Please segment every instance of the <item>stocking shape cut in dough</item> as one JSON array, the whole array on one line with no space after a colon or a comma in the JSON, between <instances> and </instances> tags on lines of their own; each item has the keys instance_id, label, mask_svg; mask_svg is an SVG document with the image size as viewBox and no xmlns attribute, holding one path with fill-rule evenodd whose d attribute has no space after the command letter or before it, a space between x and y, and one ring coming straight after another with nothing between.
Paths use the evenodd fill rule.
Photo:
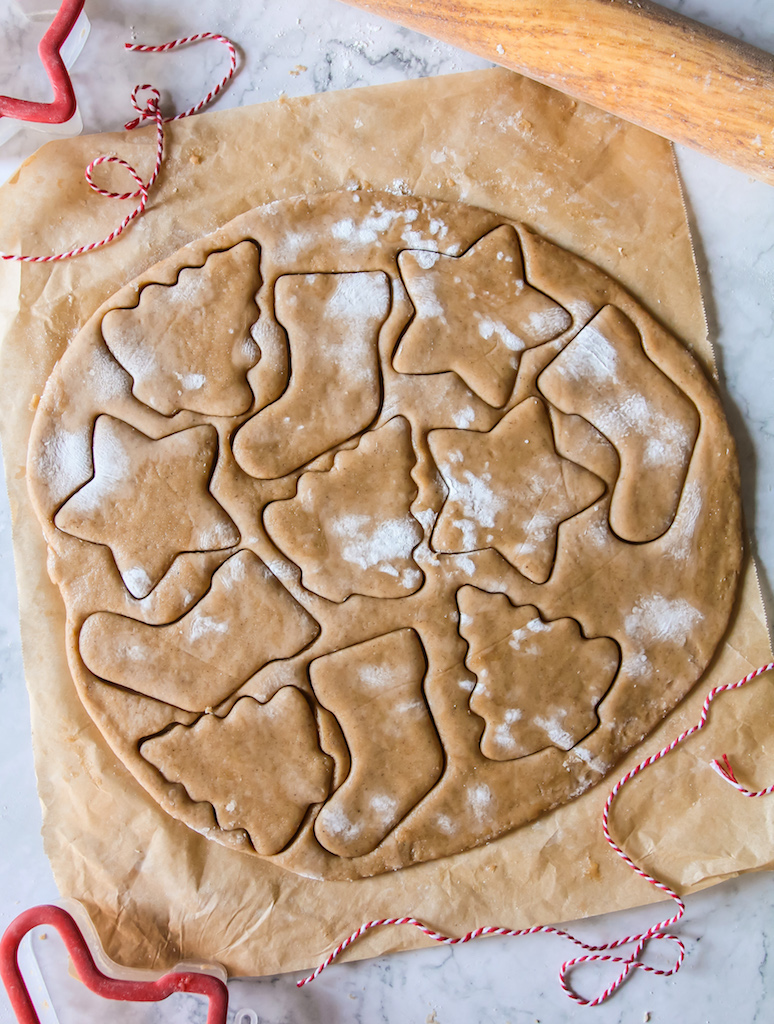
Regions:
<instances>
[{"instance_id":1,"label":"stocking shape cut in dough","mask_svg":"<svg viewBox=\"0 0 774 1024\"><path fill-rule=\"evenodd\" d=\"M291 657L312 641L319 633L319 625L295 600L259 558L248 551L241 551L223 564L214 575L210 591L191 609L178 620L163 626L150 625L115 613L97 612L86 619L79 637L80 653L89 670L104 680L194 713L217 705L269 661Z\"/></svg>"},{"instance_id":2,"label":"stocking shape cut in dough","mask_svg":"<svg viewBox=\"0 0 774 1024\"><path fill-rule=\"evenodd\" d=\"M454 370L476 394L493 407L501 407L512 394L522 352L555 338L570 327L573 319L562 306L525 282L523 259L517 233L511 226L500 226L481 239L459 258L430 252L406 250L398 258L399 269L417 314L406 330L392 364L400 373L425 374Z\"/></svg>"},{"instance_id":3,"label":"stocking shape cut in dough","mask_svg":"<svg viewBox=\"0 0 774 1024\"><path fill-rule=\"evenodd\" d=\"M581 415L604 435L617 449L622 467L611 498L610 526L624 541L648 542L662 535L674 520L699 429L699 414L693 403L646 355L635 323L614 306L606 306L544 370L538 379L538 389L562 412Z\"/></svg>"},{"instance_id":4,"label":"stocking shape cut in dough","mask_svg":"<svg viewBox=\"0 0 774 1024\"><path fill-rule=\"evenodd\" d=\"M480 750L490 760L503 761L524 757L550 745L568 751L599 725L595 709L613 681L621 660L618 645L608 637L586 639L575 619L567 618L545 622L533 606L514 607L505 595L488 593L468 585L458 590L457 601L461 617L460 633L470 646L465 664L478 678L468 706L486 722Z\"/></svg>"},{"instance_id":5,"label":"stocking shape cut in dough","mask_svg":"<svg viewBox=\"0 0 774 1024\"><path fill-rule=\"evenodd\" d=\"M114 356L133 378L133 394L142 402L163 415L170 416L183 409L212 416L234 416L248 411L254 398L246 378L247 371L258 362L260 351L249 331L260 315L254 298L261 284L258 246L247 240L228 250L211 254L202 267L181 269L175 285L152 284L143 288L136 308L110 310L102 320L102 335Z\"/></svg>"},{"instance_id":6,"label":"stocking shape cut in dough","mask_svg":"<svg viewBox=\"0 0 774 1024\"><path fill-rule=\"evenodd\" d=\"M295 836L309 807L324 800L329 791L333 761L320 750L314 717L304 696L295 687L284 687L264 705L249 697L240 698L225 718L207 714L192 726L176 725L163 734L145 741L140 748L141 755L158 769L169 782L181 783L192 800L212 804L221 830L245 829L257 853L268 856L281 852Z\"/></svg>"},{"instance_id":7,"label":"stocking shape cut in dough","mask_svg":"<svg viewBox=\"0 0 774 1024\"><path fill-rule=\"evenodd\" d=\"M431 431L428 438L431 451L449 490L430 542L437 552L458 553L494 548L532 582L543 583L549 578L555 557L559 524L591 505L605 491L605 483L593 473L557 454L548 415L542 401L531 397L514 408L488 433L468 430L444 429Z\"/></svg>"},{"instance_id":8,"label":"stocking shape cut in dough","mask_svg":"<svg viewBox=\"0 0 774 1024\"><path fill-rule=\"evenodd\" d=\"M369 854L427 793L441 775L444 763L443 751L423 693L422 683L426 668L424 651L416 631L407 627L322 657L310 664L310 678L317 699L337 717L352 756L349 776L317 815L314 832L322 846L335 855L349 858Z\"/></svg>"},{"instance_id":9,"label":"stocking shape cut in dough","mask_svg":"<svg viewBox=\"0 0 774 1024\"><path fill-rule=\"evenodd\" d=\"M382 271L366 272L295 275L280 277L275 284L275 308L277 319L287 331L290 349L290 377L287 389L279 399L248 420L236 434L233 453L244 472L264 480L284 476L367 427L375 419L382 399L378 360L378 335L390 309L390 281Z\"/></svg>"},{"instance_id":10,"label":"stocking shape cut in dough","mask_svg":"<svg viewBox=\"0 0 774 1024\"><path fill-rule=\"evenodd\" d=\"M303 586L328 599L339 602L354 594L383 598L400 598L416 591L425 579L411 554L422 539L424 530L408 510L418 491L409 473L415 462L409 424L403 417L395 417L382 427L363 436L356 448L338 453L329 472L307 472L299 478L296 498L272 503L265 509L264 522L273 542L302 569Z\"/></svg>"},{"instance_id":11,"label":"stocking shape cut in dough","mask_svg":"<svg viewBox=\"0 0 774 1024\"><path fill-rule=\"evenodd\" d=\"M103 414L95 422L93 438L94 477L68 499L55 516L55 525L62 531L88 541L109 546L127 590L136 598L145 598L166 573L179 552L221 550L237 544L241 536L235 524L209 492L208 486L219 443L215 428L204 424L153 440L126 423Z\"/></svg>"}]
</instances>

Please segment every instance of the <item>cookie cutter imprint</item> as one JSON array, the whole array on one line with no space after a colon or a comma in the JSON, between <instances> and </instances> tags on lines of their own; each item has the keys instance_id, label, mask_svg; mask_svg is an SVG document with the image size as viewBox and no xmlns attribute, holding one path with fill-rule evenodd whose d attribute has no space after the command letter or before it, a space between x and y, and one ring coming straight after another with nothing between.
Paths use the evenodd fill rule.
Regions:
<instances>
[{"instance_id":1,"label":"cookie cutter imprint","mask_svg":"<svg viewBox=\"0 0 774 1024\"><path fill-rule=\"evenodd\" d=\"M165 810L209 838L312 877L339 879L363 877L470 850L571 799L599 780L685 696L708 665L729 621L742 558L736 453L715 390L692 355L610 276L511 221L477 208L380 193L345 192L283 201L251 211L166 260L114 294L82 329L51 376L36 415L29 448L28 485L50 549L49 570L67 605L67 653L78 694L115 753Z\"/></svg>"}]
</instances>

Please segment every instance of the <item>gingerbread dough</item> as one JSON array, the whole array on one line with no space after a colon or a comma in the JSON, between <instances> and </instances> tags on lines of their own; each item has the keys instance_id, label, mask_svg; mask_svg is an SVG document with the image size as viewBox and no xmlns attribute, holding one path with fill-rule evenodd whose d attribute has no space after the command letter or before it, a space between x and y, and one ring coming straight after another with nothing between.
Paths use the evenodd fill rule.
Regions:
<instances>
[{"instance_id":1,"label":"gingerbread dough","mask_svg":"<svg viewBox=\"0 0 774 1024\"><path fill-rule=\"evenodd\" d=\"M449 491L432 536L431 544L437 552L475 551L491 547L498 551L526 577L540 584L547 581L554 563L558 525L583 510L604 493L604 481L557 453L547 413L541 400L531 397L515 407L488 433L466 430L433 431L428 438L431 450Z\"/></svg>"},{"instance_id":2,"label":"gingerbread dough","mask_svg":"<svg viewBox=\"0 0 774 1024\"><path fill-rule=\"evenodd\" d=\"M386 598L404 597L418 589L424 577L411 556L423 537L422 527L409 510L418 490L409 474L415 462L408 421L399 416L380 428L365 435L354 450L339 452L329 473L307 473L300 476L296 498L270 504L264 514L264 524L274 543L300 567L305 588L337 602L355 594Z\"/></svg>"},{"instance_id":3,"label":"gingerbread dough","mask_svg":"<svg viewBox=\"0 0 774 1024\"><path fill-rule=\"evenodd\" d=\"M68 656L79 696L119 758L167 812L212 839L312 877L350 880L469 850L567 801L597 782L685 696L708 666L729 622L741 560L740 515L735 450L715 391L689 352L606 274L506 219L473 207L361 190L282 201L246 214L126 284L85 325L53 372L40 403L29 447L28 486L50 549L49 569L67 604Z\"/></svg>"},{"instance_id":4,"label":"gingerbread dough","mask_svg":"<svg viewBox=\"0 0 774 1024\"><path fill-rule=\"evenodd\" d=\"M177 621L164 625L153 625L109 612L96 612L85 621L79 637L80 653L87 667L96 675L121 686L193 712L224 701L246 678L271 660L292 656L316 638L320 628L259 559L246 549L231 557L213 575L211 589Z\"/></svg>"},{"instance_id":5,"label":"gingerbread dough","mask_svg":"<svg viewBox=\"0 0 774 1024\"><path fill-rule=\"evenodd\" d=\"M316 697L337 716L351 751L352 767L346 779L319 814L315 826L316 837L328 851L349 858L370 853L414 806L421 800L440 777L443 767L443 751L423 695L422 683L426 668L425 653L414 629L403 629L324 656L310 664L310 676Z\"/></svg>"},{"instance_id":6,"label":"gingerbread dough","mask_svg":"<svg viewBox=\"0 0 774 1024\"><path fill-rule=\"evenodd\" d=\"M55 515L56 528L88 541L108 545L129 593L143 599L158 584L180 552L218 550L238 543L239 531L220 505L212 497L207 486L217 450L217 432L209 425L192 427L154 441L125 422L101 415L94 423L92 458L95 472L88 484L80 488Z\"/></svg>"},{"instance_id":7,"label":"gingerbread dough","mask_svg":"<svg viewBox=\"0 0 774 1024\"><path fill-rule=\"evenodd\" d=\"M103 337L116 359L133 377L133 392L139 400L168 417L182 409L217 416L237 415L250 407L254 398L246 380L246 373L260 358L259 348L250 333L259 316L254 300L260 284L259 253L254 243L246 241L225 252L211 254L202 269L183 268L173 286L151 285L142 291L137 307L108 312L103 323ZM148 334L164 333L165 343L161 352L147 345Z\"/></svg>"},{"instance_id":8,"label":"gingerbread dough","mask_svg":"<svg viewBox=\"0 0 774 1024\"><path fill-rule=\"evenodd\" d=\"M282 477L366 427L377 416L380 400L377 342L378 331L389 310L390 297L389 280L382 272L291 275L276 281L274 305L279 323L287 329L291 352L287 388L281 398L247 422L235 438L234 451L242 469L256 477Z\"/></svg>"},{"instance_id":9,"label":"gingerbread dough","mask_svg":"<svg viewBox=\"0 0 774 1024\"><path fill-rule=\"evenodd\" d=\"M569 328L573 320L564 308L526 282L518 237L512 227L504 226L492 231L459 257L424 251L404 251L399 254L398 266L417 314L405 333L395 358L395 368L404 373L432 373L452 369L487 403L501 407L511 395L522 352L554 338Z\"/></svg>"},{"instance_id":10,"label":"gingerbread dough","mask_svg":"<svg viewBox=\"0 0 774 1024\"><path fill-rule=\"evenodd\" d=\"M611 684L620 663L619 649L610 638L585 639L577 622L569 618L545 623L531 606L513 607L504 594L490 594L467 585L458 591L457 601L460 612L460 632L470 647L466 663L478 680L470 696L470 708L486 722L481 742L482 753L492 760L509 760L535 753L551 743L560 749L570 750L598 725L595 708Z\"/></svg>"},{"instance_id":11,"label":"gingerbread dough","mask_svg":"<svg viewBox=\"0 0 774 1024\"><path fill-rule=\"evenodd\" d=\"M636 326L618 309L606 305L539 377L539 389L559 410L581 415L611 441L620 455L621 467L611 502L610 524L625 541L644 542L661 535L673 522L699 428L699 417L695 406L645 354Z\"/></svg>"},{"instance_id":12,"label":"gingerbread dough","mask_svg":"<svg viewBox=\"0 0 774 1024\"><path fill-rule=\"evenodd\" d=\"M294 687L284 687L265 705L248 697L242 698L225 718L210 715L202 718L193 726L176 725L168 732L144 742L141 754L173 781L182 782L191 798L211 803L216 812L219 829L245 828L257 853L275 855L294 837L309 806L325 799L329 790L331 762L320 750L313 716L305 697ZM281 760L275 755L279 746L288 755Z\"/></svg>"}]
</instances>

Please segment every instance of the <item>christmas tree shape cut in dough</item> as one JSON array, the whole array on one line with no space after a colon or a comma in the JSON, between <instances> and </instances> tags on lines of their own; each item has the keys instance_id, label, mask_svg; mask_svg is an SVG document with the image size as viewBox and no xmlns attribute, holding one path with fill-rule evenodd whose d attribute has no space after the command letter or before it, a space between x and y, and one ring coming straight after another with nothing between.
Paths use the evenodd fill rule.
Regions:
<instances>
[{"instance_id":1,"label":"christmas tree shape cut in dough","mask_svg":"<svg viewBox=\"0 0 774 1024\"><path fill-rule=\"evenodd\" d=\"M250 551L241 551L223 564L213 576L211 590L177 621L162 626L150 625L115 613L97 612L84 622L79 639L80 654L90 671L105 680L188 711L198 712L217 705L269 661L291 657L312 641L320 631L317 623L294 599L266 566Z\"/></svg>"},{"instance_id":2,"label":"christmas tree shape cut in dough","mask_svg":"<svg viewBox=\"0 0 774 1024\"><path fill-rule=\"evenodd\" d=\"M415 462L409 424L403 417L396 417L383 426L363 436L356 448L338 453L330 472L307 472L300 477L295 498L270 504L264 512L264 524L276 545L301 568L304 587L338 603L354 593L383 599L404 597L420 588L424 577L411 555L422 539L424 530L408 510L418 491L410 473Z\"/></svg>"},{"instance_id":3,"label":"christmas tree shape cut in dough","mask_svg":"<svg viewBox=\"0 0 774 1024\"><path fill-rule=\"evenodd\" d=\"M390 310L390 285L388 276L379 270L370 272L287 275L278 279L275 286L275 314L288 334L290 353L290 380L283 396L248 420L236 434L233 451L242 470L259 479L281 478L367 427L375 419L382 399L377 346L380 329Z\"/></svg>"},{"instance_id":4,"label":"christmas tree shape cut in dough","mask_svg":"<svg viewBox=\"0 0 774 1024\"><path fill-rule=\"evenodd\" d=\"M215 811L219 827L224 830L245 829L257 853L269 856L279 853L295 836L309 807L324 800L329 791L333 761L320 750L314 717L305 697L295 687L284 687L264 705L249 697L240 698L225 718L206 714L193 726L176 725L162 735L146 740L139 749L143 757L157 768L168 781L182 784L192 801L211 803Z\"/></svg>"},{"instance_id":5,"label":"christmas tree shape cut in dough","mask_svg":"<svg viewBox=\"0 0 774 1024\"><path fill-rule=\"evenodd\" d=\"M142 289L137 307L110 310L102 320L102 335L114 356L133 378L133 393L141 402L168 417L183 409L213 416L232 416L247 412L254 398L246 379L247 371L258 362L260 351L249 331L260 315L254 298L260 287L259 250L254 242L244 241L228 250L211 254L202 267L182 268L174 285L151 284Z\"/></svg>"},{"instance_id":6,"label":"christmas tree shape cut in dough","mask_svg":"<svg viewBox=\"0 0 774 1024\"><path fill-rule=\"evenodd\" d=\"M488 233L460 257L408 250L399 254L399 269L417 314L407 329L392 363L399 373L426 374L454 370L476 394L493 407L501 407L512 394L522 352L553 339L569 328L573 319L563 307L525 281L523 260L518 236L511 226L501 226Z\"/></svg>"},{"instance_id":7,"label":"christmas tree shape cut in dough","mask_svg":"<svg viewBox=\"0 0 774 1024\"><path fill-rule=\"evenodd\" d=\"M218 437L214 426L205 425L182 430L155 440L117 419L102 414L95 422L93 437L94 477L71 496L55 516L55 525L65 533L109 547L127 590L136 598L145 598L168 570L177 555L182 552L219 550L231 547L241 539L237 527L207 489L218 449Z\"/></svg>"},{"instance_id":8,"label":"christmas tree shape cut in dough","mask_svg":"<svg viewBox=\"0 0 774 1024\"><path fill-rule=\"evenodd\" d=\"M443 751L423 693L422 684L426 669L424 650L416 632L408 627L318 658L310 664L310 677L316 697L337 718L352 756L349 775L320 812L315 823L315 835L323 847L338 856L350 858L369 854L429 791L443 772Z\"/></svg>"},{"instance_id":9,"label":"christmas tree shape cut in dough","mask_svg":"<svg viewBox=\"0 0 774 1024\"><path fill-rule=\"evenodd\" d=\"M488 593L467 585L456 593L460 615L460 633L470 646L465 664L478 678L468 706L486 722L480 750L489 759L501 761L523 757L551 745L563 750L570 750L598 725L595 707L608 690L619 667L620 653L617 644L608 637L585 639L576 620L568 618L545 622L533 606L514 607L505 595Z\"/></svg>"},{"instance_id":10,"label":"christmas tree shape cut in dough","mask_svg":"<svg viewBox=\"0 0 774 1024\"><path fill-rule=\"evenodd\" d=\"M611 499L610 524L619 537L630 542L648 542L662 535L674 520L700 424L697 408L670 379L646 356L636 325L618 308L606 305L538 377L538 389L562 412L581 415L614 444L622 465Z\"/></svg>"},{"instance_id":11,"label":"christmas tree shape cut in dough","mask_svg":"<svg viewBox=\"0 0 774 1024\"><path fill-rule=\"evenodd\" d=\"M542 400L531 398L517 405L489 432L452 429L433 430L428 436L431 451L449 490L430 541L437 552L458 553L494 548L531 581L543 584L549 577L555 558L558 525L592 504L604 492L605 484L598 476L557 454L549 418Z\"/></svg>"}]
</instances>

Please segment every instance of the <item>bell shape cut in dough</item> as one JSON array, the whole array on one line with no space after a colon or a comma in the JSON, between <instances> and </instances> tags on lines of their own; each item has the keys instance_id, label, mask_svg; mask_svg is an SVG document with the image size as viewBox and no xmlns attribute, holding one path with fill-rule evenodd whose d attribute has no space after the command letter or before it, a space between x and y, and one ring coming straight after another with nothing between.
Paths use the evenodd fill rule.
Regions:
<instances>
[{"instance_id":1,"label":"bell shape cut in dough","mask_svg":"<svg viewBox=\"0 0 774 1024\"><path fill-rule=\"evenodd\" d=\"M460 632L470 647L465 663L478 679L470 697L469 708L486 721L480 751L490 760L503 761L527 756L550 745L569 751L599 724L595 709L611 685L620 664L620 648L608 637L585 638L576 620L568 618L545 622L533 606L514 607L505 595L488 593L467 585L456 593L460 615Z\"/></svg>"},{"instance_id":2,"label":"bell shape cut in dough","mask_svg":"<svg viewBox=\"0 0 774 1024\"><path fill-rule=\"evenodd\" d=\"M426 669L424 650L416 631L407 627L318 658L310 664L310 677L315 696L338 720L351 754L350 774L318 813L314 833L322 846L335 855L348 858L369 854L430 790L444 770L443 750L424 696L422 684Z\"/></svg>"},{"instance_id":3,"label":"bell shape cut in dough","mask_svg":"<svg viewBox=\"0 0 774 1024\"><path fill-rule=\"evenodd\" d=\"M211 803L221 829L229 831L241 828L247 832L256 851L267 857L278 853L293 840L309 807L324 800L329 792L333 760L321 751L314 717L305 696L295 687L283 687L265 705L249 697L240 698L225 718L206 714L192 726L175 725L164 733L141 744L140 754L158 769L169 782L182 784L192 801Z\"/></svg>"},{"instance_id":4,"label":"bell shape cut in dough","mask_svg":"<svg viewBox=\"0 0 774 1024\"><path fill-rule=\"evenodd\" d=\"M506 225L489 232L459 258L426 251L407 250L400 253L397 265L417 313L405 333L392 363L399 373L424 374L455 371L476 394L493 407L502 407L512 394L522 352L556 338L571 326L572 316L559 304L526 282L520 243L515 229Z\"/></svg>"},{"instance_id":5,"label":"bell shape cut in dough","mask_svg":"<svg viewBox=\"0 0 774 1024\"><path fill-rule=\"evenodd\" d=\"M588 507L605 492L605 484L598 476L556 453L549 416L542 401L531 397L515 407L489 432L454 429L436 429L427 436L431 451L449 491L430 541L436 552L459 553L494 548L533 583L544 583L549 577L555 560L558 525Z\"/></svg>"},{"instance_id":6,"label":"bell shape cut in dough","mask_svg":"<svg viewBox=\"0 0 774 1024\"><path fill-rule=\"evenodd\" d=\"M615 306L605 306L541 374L537 381L540 392L562 412L581 415L613 444L620 458L620 474L613 490L610 512L610 526L622 540L647 543L667 531L675 517L699 429L699 414L694 404L646 355L636 325Z\"/></svg>"},{"instance_id":7,"label":"bell shape cut in dough","mask_svg":"<svg viewBox=\"0 0 774 1024\"><path fill-rule=\"evenodd\" d=\"M332 470L325 472L307 472L300 477L295 498L271 503L264 512L264 523L274 543L301 568L304 587L330 600L341 602L353 593L378 598L400 598L416 591L425 579L411 554L423 538L423 528L408 510L418 491L410 473L415 462L409 423L402 417L395 417L382 427L364 435L356 448L337 453Z\"/></svg>"},{"instance_id":8,"label":"bell shape cut in dough","mask_svg":"<svg viewBox=\"0 0 774 1024\"><path fill-rule=\"evenodd\" d=\"M93 436L94 476L59 509L54 520L57 528L78 538L109 547L127 590L138 599L146 597L167 572L177 555L183 552L220 550L235 546L241 537L235 524L207 489L218 449L218 434L212 425L192 427L154 440L120 420L102 414L95 422Z\"/></svg>"},{"instance_id":9,"label":"bell shape cut in dough","mask_svg":"<svg viewBox=\"0 0 774 1024\"><path fill-rule=\"evenodd\" d=\"M177 621L163 625L151 625L115 613L99 612L87 617L79 636L80 654L90 671L105 680L188 711L198 712L217 705L269 661L291 657L311 642L320 633L318 623L302 608L259 558L249 551L241 551L225 562L214 574L211 588L203 598Z\"/></svg>"},{"instance_id":10,"label":"bell shape cut in dough","mask_svg":"<svg viewBox=\"0 0 774 1024\"><path fill-rule=\"evenodd\" d=\"M275 287L275 315L288 334L290 355L290 378L284 394L247 421L235 435L234 454L240 467L254 478L267 479L283 477L366 428L375 419L382 399L378 357L378 339L381 326L389 314L391 299L390 279L381 271L288 275L278 278Z\"/></svg>"},{"instance_id":11,"label":"bell shape cut in dough","mask_svg":"<svg viewBox=\"0 0 774 1024\"><path fill-rule=\"evenodd\" d=\"M234 416L248 411L254 399L245 375L260 359L259 347L251 336L251 328L260 315L254 298L261 285L258 245L245 240L230 249L210 254L202 267L183 267L173 285L151 284L143 288L136 308L110 310L102 320L102 334L109 349L133 379L133 395L160 414L170 416L182 410L217 416Z\"/></svg>"}]
</instances>

